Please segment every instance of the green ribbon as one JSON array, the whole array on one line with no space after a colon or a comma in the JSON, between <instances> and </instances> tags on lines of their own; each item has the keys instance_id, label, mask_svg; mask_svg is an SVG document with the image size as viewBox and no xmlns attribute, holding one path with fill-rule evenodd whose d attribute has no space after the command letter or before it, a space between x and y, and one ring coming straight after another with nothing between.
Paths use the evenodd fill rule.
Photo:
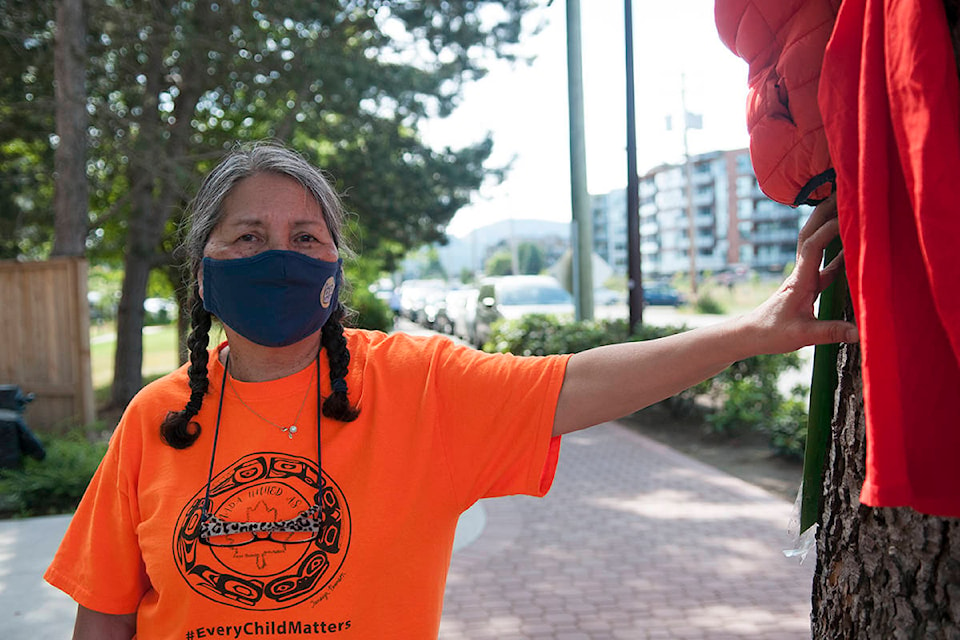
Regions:
<instances>
[{"instance_id":1,"label":"green ribbon","mask_svg":"<svg viewBox=\"0 0 960 640\"><path fill-rule=\"evenodd\" d=\"M835 395L838 382L838 344L828 344L815 347L809 406L807 435L805 448L800 515L800 533L819 522L823 489L823 470L831 434ZM845 275L841 271L834 282L821 293L818 317L822 320L839 320L846 302L847 292ZM829 264L839 253L842 247L840 239L836 238L825 250L825 263Z\"/></svg>"}]
</instances>

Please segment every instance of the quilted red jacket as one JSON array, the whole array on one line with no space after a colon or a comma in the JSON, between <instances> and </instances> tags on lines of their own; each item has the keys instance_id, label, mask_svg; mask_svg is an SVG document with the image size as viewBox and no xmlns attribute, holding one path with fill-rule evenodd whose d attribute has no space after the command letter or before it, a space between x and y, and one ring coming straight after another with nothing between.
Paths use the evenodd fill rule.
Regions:
<instances>
[{"instance_id":1,"label":"quilted red jacket","mask_svg":"<svg viewBox=\"0 0 960 640\"><path fill-rule=\"evenodd\" d=\"M747 118L751 157L760 188L772 199L788 205L815 204L830 194L834 175L818 104L818 84L824 50L831 34L841 0L715 0L715 16L719 34L725 45L749 64Z\"/></svg>"}]
</instances>

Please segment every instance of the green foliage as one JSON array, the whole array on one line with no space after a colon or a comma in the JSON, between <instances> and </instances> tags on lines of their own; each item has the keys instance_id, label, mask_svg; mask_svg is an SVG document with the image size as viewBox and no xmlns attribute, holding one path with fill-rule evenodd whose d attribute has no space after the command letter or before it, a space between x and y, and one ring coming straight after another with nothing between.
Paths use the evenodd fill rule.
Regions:
<instances>
[{"instance_id":1,"label":"green foliage","mask_svg":"<svg viewBox=\"0 0 960 640\"><path fill-rule=\"evenodd\" d=\"M706 420L714 432L723 433L731 433L755 428L762 424L780 402L779 393L771 395L768 390L754 380L748 379L729 379L714 385L722 389L723 401L715 411L706 416Z\"/></svg>"},{"instance_id":2,"label":"green foliage","mask_svg":"<svg viewBox=\"0 0 960 640\"><path fill-rule=\"evenodd\" d=\"M43 461L26 458L21 469L0 470L0 516L18 516L22 517L66 513L72 512L76 507L106 450L106 442L91 443L81 430L77 430L63 436L43 438L47 455Z\"/></svg>"},{"instance_id":3,"label":"green foliage","mask_svg":"<svg viewBox=\"0 0 960 640\"><path fill-rule=\"evenodd\" d=\"M0 174L3 178L0 182L0 259L38 259L47 256L53 244L53 187L52 172L48 172L45 167L52 166L53 152L46 140L34 140L14 139L0 142ZM4 111L0 104L0 114Z\"/></svg>"},{"instance_id":4,"label":"green foliage","mask_svg":"<svg viewBox=\"0 0 960 640\"><path fill-rule=\"evenodd\" d=\"M383 331L389 331L393 325L393 314L386 303L375 296L375 294L365 287L357 287L352 290L347 306L354 312L349 319L349 325L359 328Z\"/></svg>"},{"instance_id":5,"label":"green foliage","mask_svg":"<svg viewBox=\"0 0 960 640\"><path fill-rule=\"evenodd\" d=\"M696 297L695 309L697 313L716 315L724 314L726 311L722 305L712 294L709 290L704 290Z\"/></svg>"},{"instance_id":6,"label":"green foliage","mask_svg":"<svg viewBox=\"0 0 960 640\"><path fill-rule=\"evenodd\" d=\"M393 327L393 314L386 303L377 297L369 286L379 281L384 274L381 260L367 256L354 256L344 263L345 278L348 286L340 292L345 304L352 312L347 323L358 328L387 331Z\"/></svg>"},{"instance_id":7,"label":"green foliage","mask_svg":"<svg viewBox=\"0 0 960 640\"><path fill-rule=\"evenodd\" d=\"M769 433L773 450L779 455L786 458L797 460L803 460L805 454L808 422L808 405L795 391L795 396L784 401L779 407L774 419L767 429Z\"/></svg>"},{"instance_id":8,"label":"green foliage","mask_svg":"<svg viewBox=\"0 0 960 640\"><path fill-rule=\"evenodd\" d=\"M53 238L53 148L50 137L54 127L53 70L53 2L42 0L38 3L4 2L0 11L0 28L5 36L0 39L0 117L0 253L0 259L39 259L49 254Z\"/></svg>"},{"instance_id":9,"label":"green foliage","mask_svg":"<svg viewBox=\"0 0 960 640\"><path fill-rule=\"evenodd\" d=\"M628 335L627 322L623 320L596 320L577 322L563 322L552 316L532 314L516 320L501 320L495 323L490 340L484 348L488 352L511 353L519 355L542 355L575 353L599 346L629 341L642 341L666 336L685 331L687 327L657 327L646 325L637 328L632 335Z\"/></svg>"},{"instance_id":10,"label":"green foliage","mask_svg":"<svg viewBox=\"0 0 960 640\"><path fill-rule=\"evenodd\" d=\"M790 369L800 369L800 356L796 353L760 355L735 363L709 381L700 386L700 390L710 394L719 401L720 407L706 418L714 432L729 434L752 430L758 430L770 432L783 431L795 416L797 407L789 404L777 386L780 375ZM794 389L794 400L804 392L800 389Z\"/></svg>"},{"instance_id":11,"label":"green foliage","mask_svg":"<svg viewBox=\"0 0 960 640\"><path fill-rule=\"evenodd\" d=\"M477 278L475 273L471 269L467 267L462 267L460 274L460 282L467 285L475 283Z\"/></svg>"},{"instance_id":12,"label":"green foliage","mask_svg":"<svg viewBox=\"0 0 960 640\"><path fill-rule=\"evenodd\" d=\"M513 261L511 252L507 249L501 249L496 251L485 261L484 268L485 274L489 276L500 276L515 275L513 271Z\"/></svg>"},{"instance_id":13,"label":"green foliage","mask_svg":"<svg viewBox=\"0 0 960 640\"><path fill-rule=\"evenodd\" d=\"M529 315L517 320L501 320L494 323L490 339L483 349L489 352L512 353L518 355L541 355L574 353L598 346L626 340L626 323L622 321L593 321L574 323L562 323L552 316L540 315Z\"/></svg>"},{"instance_id":14,"label":"green foliage","mask_svg":"<svg viewBox=\"0 0 960 640\"><path fill-rule=\"evenodd\" d=\"M539 245L531 242L522 242L517 246L519 274L534 275L540 274L546 267L546 261L543 250Z\"/></svg>"}]
</instances>

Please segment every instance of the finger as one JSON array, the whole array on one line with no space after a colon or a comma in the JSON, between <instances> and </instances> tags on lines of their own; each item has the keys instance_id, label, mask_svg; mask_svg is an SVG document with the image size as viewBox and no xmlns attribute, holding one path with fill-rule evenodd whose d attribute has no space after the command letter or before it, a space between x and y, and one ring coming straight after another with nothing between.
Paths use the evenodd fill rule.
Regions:
<instances>
[{"instance_id":1,"label":"finger","mask_svg":"<svg viewBox=\"0 0 960 640\"><path fill-rule=\"evenodd\" d=\"M808 336L811 340L810 344L855 343L859 341L859 335L858 330L855 324L844 321L816 321L813 329Z\"/></svg>"},{"instance_id":2,"label":"finger","mask_svg":"<svg viewBox=\"0 0 960 640\"><path fill-rule=\"evenodd\" d=\"M837 217L837 211L836 196L835 193L821 203L817 205L809 218L800 231L798 244L802 245L805 240L809 237L827 221Z\"/></svg>"},{"instance_id":3,"label":"finger","mask_svg":"<svg viewBox=\"0 0 960 640\"><path fill-rule=\"evenodd\" d=\"M837 276L843 272L845 262L842 250L829 264L820 271L820 290L823 291L834 282Z\"/></svg>"},{"instance_id":4,"label":"finger","mask_svg":"<svg viewBox=\"0 0 960 640\"><path fill-rule=\"evenodd\" d=\"M833 239L839 235L839 223L836 217L827 221L814 232L799 246L798 259L798 265L803 262L814 261L818 267L823 260L823 253L827 246Z\"/></svg>"}]
</instances>

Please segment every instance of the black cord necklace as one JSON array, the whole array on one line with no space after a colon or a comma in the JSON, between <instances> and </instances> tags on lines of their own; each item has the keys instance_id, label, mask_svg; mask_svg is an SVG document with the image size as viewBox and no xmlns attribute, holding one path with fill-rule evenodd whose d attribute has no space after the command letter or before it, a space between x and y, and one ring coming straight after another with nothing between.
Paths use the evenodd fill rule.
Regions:
<instances>
[{"instance_id":1,"label":"black cord necklace","mask_svg":"<svg viewBox=\"0 0 960 640\"><path fill-rule=\"evenodd\" d=\"M319 519L322 534L322 526L325 519L325 508L322 496L324 482L322 466L321 428L322 402L320 379L320 356L319 351L315 360L315 372L317 395L317 490L314 507L320 506ZM204 500L201 510L201 523L206 522L211 516L209 511L210 501L210 492L221 421L225 387L228 380L227 376L229 361L229 352L225 361L220 395L211 454L211 458L206 485Z\"/></svg>"}]
</instances>

